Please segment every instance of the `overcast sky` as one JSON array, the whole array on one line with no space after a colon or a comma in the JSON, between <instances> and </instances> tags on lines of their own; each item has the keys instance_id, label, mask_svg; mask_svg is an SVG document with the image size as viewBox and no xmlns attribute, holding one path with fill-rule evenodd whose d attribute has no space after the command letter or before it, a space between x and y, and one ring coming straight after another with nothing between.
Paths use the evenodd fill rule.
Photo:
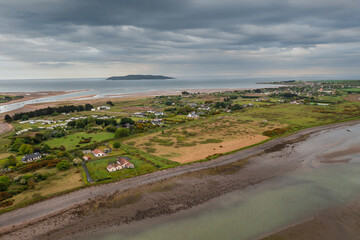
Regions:
<instances>
[{"instance_id":1,"label":"overcast sky","mask_svg":"<svg viewBox=\"0 0 360 240\"><path fill-rule=\"evenodd\" d=\"M0 0L0 79L21 78L104 77L127 74L160 74L173 76L186 75L284 75L317 74L360 74L360 0L179 0Z\"/></svg>"}]
</instances>

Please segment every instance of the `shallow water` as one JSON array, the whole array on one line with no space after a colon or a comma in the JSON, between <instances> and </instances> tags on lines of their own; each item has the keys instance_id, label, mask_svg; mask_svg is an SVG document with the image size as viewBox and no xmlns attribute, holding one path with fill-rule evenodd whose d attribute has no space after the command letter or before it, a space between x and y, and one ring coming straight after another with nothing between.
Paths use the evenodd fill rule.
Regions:
<instances>
[{"instance_id":1,"label":"shallow water","mask_svg":"<svg viewBox=\"0 0 360 240\"><path fill-rule=\"evenodd\" d=\"M327 164L320 163L318 157L325 153L341 151L360 143L360 124L353 126L323 132L312 137L296 146L294 150L299 152L303 159L303 167L296 171L266 182L261 183L241 191L237 191L212 200L200 206L168 216L151 219L116 228L107 229L103 232L86 236L82 239L93 238L107 240L117 239L136 240L153 240L170 239L174 240L191 239L205 239L209 240L216 239L254 239L265 235L274 231L310 218L323 210L353 201L360 197L360 154L352 151L345 156L351 160L347 163Z\"/></svg>"},{"instance_id":2,"label":"shallow water","mask_svg":"<svg viewBox=\"0 0 360 240\"><path fill-rule=\"evenodd\" d=\"M72 93L64 95L45 97L40 99L32 100L0 106L0 113L8 112L22 107L29 104L59 101L67 98L93 95L97 98L107 95L113 95L150 92L166 90L197 89L227 89L255 88L276 87L275 85L262 84L260 85L256 82L276 81L289 78L253 78L231 77L226 76L222 77L177 77L176 79L164 80L130 80L112 81L99 78L93 79L62 79L6 80L0 80L0 92L27 92L50 91L90 90L87 91Z\"/></svg>"}]
</instances>

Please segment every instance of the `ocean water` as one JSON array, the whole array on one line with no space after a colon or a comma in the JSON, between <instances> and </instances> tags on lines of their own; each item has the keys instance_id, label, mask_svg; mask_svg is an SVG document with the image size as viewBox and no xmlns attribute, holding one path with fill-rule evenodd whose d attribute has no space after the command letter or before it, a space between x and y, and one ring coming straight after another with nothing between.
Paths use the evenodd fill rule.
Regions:
<instances>
[{"instance_id":1,"label":"ocean water","mask_svg":"<svg viewBox=\"0 0 360 240\"><path fill-rule=\"evenodd\" d=\"M161 91L168 90L179 90L179 95L181 90L190 89L234 89L255 88L276 87L275 85L263 84L257 84L257 82L278 81L278 78L250 78L228 77L177 77L176 79L162 80L122 80L114 81L101 78L77 79L44 79L22 80L0 80L0 92L27 92L50 91L60 91L87 90L58 96L52 96L16 103L10 103L6 105L0 106L0 113L8 112L22 107L29 104L43 103L64 100L68 98L95 95L90 98L100 98L109 95L115 95Z\"/></svg>"},{"instance_id":2,"label":"ocean water","mask_svg":"<svg viewBox=\"0 0 360 240\"><path fill-rule=\"evenodd\" d=\"M274 81L279 78L252 78L230 77L176 77L176 79L162 80L122 80L114 81L101 78L77 79L50 79L18 80L0 80L0 92L16 92L55 91L65 91L90 89L92 90L91 94L107 95L116 94L122 94L148 92L155 91L179 89L200 89L249 88L265 87L262 85L257 84L257 82L270 81Z\"/></svg>"},{"instance_id":3,"label":"ocean water","mask_svg":"<svg viewBox=\"0 0 360 240\"><path fill-rule=\"evenodd\" d=\"M289 80L295 79L300 80L347 79L358 79L360 76L324 75L315 75L313 76L300 76L296 77L292 76L272 77L253 77L231 76L175 76L175 79L165 80L127 80L117 81L105 80L104 78L62 79L45 79L11 80L0 80L0 92L25 92L48 91L65 91L90 89L92 90L91 94L107 95L116 94L121 94L136 93L176 89L220 89L229 88L233 89L244 88L257 88L273 86L275 85L260 85L256 82L265 82Z\"/></svg>"}]
</instances>

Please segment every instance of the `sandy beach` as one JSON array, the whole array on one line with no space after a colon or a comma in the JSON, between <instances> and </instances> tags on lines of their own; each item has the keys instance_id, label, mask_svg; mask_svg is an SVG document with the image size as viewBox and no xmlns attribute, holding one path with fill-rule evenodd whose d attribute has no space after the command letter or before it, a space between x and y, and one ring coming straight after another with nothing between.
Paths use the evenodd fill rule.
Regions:
<instances>
[{"instance_id":1,"label":"sandy beach","mask_svg":"<svg viewBox=\"0 0 360 240\"><path fill-rule=\"evenodd\" d=\"M24 96L23 98L14 100L6 103L0 103L0 106L9 104L27 101L46 97L62 95L71 93L80 92L82 91L41 91L39 92L1 92L0 95L11 96Z\"/></svg>"},{"instance_id":2,"label":"sandy beach","mask_svg":"<svg viewBox=\"0 0 360 240\"><path fill-rule=\"evenodd\" d=\"M48 107L48 106L52 107L60 105L75 104L82 104L91 103L89 104L104 103L110 99L113 101L120 101L133 100L152 97L166 95L181 95L181 92L186 91L190 93L210 93L222 91L234 91L237 89L182 89L178 90L153 91L141 93L135 93L112 95L108 95L100 96L93 94L83 96L63 98L61 101L47 102L43 103L29 104L15 110L4 113L0 113L0 119L6 114L12 115L16 113L23 112L31 111L39 109ZM0 93L2 95L23 95L24 98L1 104L0 105L12 104L13 103L26 101L50 96L54 96L86 91L90 91L88 90L72 91L68 92L62 91L35 92L22 92Z\"/></svg>"},{"instance_id":3,"label":"sandy beach","mask_svg":"<svg viewBox=\"0 0 360 240\"><path fill-rule=\"evenodd\" d=\"M206 162L182 166L137 177L109 184L91 187L57 197L11 212L5 213L0 216L0 237L4 239L70 239L75 238L86 232L95 232L111 226L118 226L131 222L163 215L167 215L199 205L219 196L259 183L296 169L302 165L302 157L292 150L295 145L304 141L312 135L324 130L330 130L337 127L359 124L360 120L350 122L334 124L302 130L292 135L272 140L260 145Z\"/></svg>"}]
</instances>

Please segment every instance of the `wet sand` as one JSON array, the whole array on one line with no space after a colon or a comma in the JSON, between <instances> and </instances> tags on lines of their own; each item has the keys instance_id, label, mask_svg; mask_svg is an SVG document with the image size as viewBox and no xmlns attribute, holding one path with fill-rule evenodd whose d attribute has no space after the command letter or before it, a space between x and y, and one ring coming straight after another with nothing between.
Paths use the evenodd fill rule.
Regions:
<instances>
[{"instance_id":1,"label":"wet sand","mask_svg":"<svg viewBox=\"0 0 360 240\"><path fill-rule=\"evenodd\" d=\"M0 237L7 239L70 239L78 237L83 233L96 232L106 228L120 226L131 222L174 213L199 205L219 196L244 188L275 177L296 169L303 165L301 153L292 151L294 146L302 142L312 135L324 130L330 130L336 127L346 126L360 123L360 120L335 124L303 130L289 136L272 140L261 145L219 158L211 161L182 166L137 177L109 184L92 187L41 202L28 207L0 215Z\"/></svg>"},{"instance_id":2,"label":"wet sand","mask_svg":"<svg viewBox=\"0 0 360 240\"><path fill-rule=\"evenodd\" d=\"M43 91L41 92L8 92L0 93L0 95L17 96L24 96L23 98L10 101L11 102L4 103L0 103L0 106L9 104L21 102L31 100L47 97L62 95L71 93L80 92L82 91Z\"/></svg>"},{"instance_id":3,"label":"wet sand","mask_svg":"<svg viewBox=\"0 0 360 240\"><path fill-rule=\"evenodd\" d=\"M43 108L50 107L55 107L60 105L77 104L84 104L88 103L93 104L104 103L110 99L112 101L121 101L134 100L164 95L168 96L173 95L181 95L181 91L186 91L190 93L210 93L222 91L234 91L237 89L185 89L181 90L172 90L156 91L140 93L135 93L112 95L108 95L100 96L92 94L92 95L65 98L60 101L47 102L41 103L29 104L15 110L4 113L0 113L0 118L2 118L7 114L12 115L16 113L31 111ZM0 93L2 95L21 95L25 96L24 98L1 104L0 105L4 105L36 99L45 97L61 95L78 92L89 91L89 89L86 90L72 91L67 92L63 91L35 92L28 93L22 92Z\"/></svg>"}]
</instances>

